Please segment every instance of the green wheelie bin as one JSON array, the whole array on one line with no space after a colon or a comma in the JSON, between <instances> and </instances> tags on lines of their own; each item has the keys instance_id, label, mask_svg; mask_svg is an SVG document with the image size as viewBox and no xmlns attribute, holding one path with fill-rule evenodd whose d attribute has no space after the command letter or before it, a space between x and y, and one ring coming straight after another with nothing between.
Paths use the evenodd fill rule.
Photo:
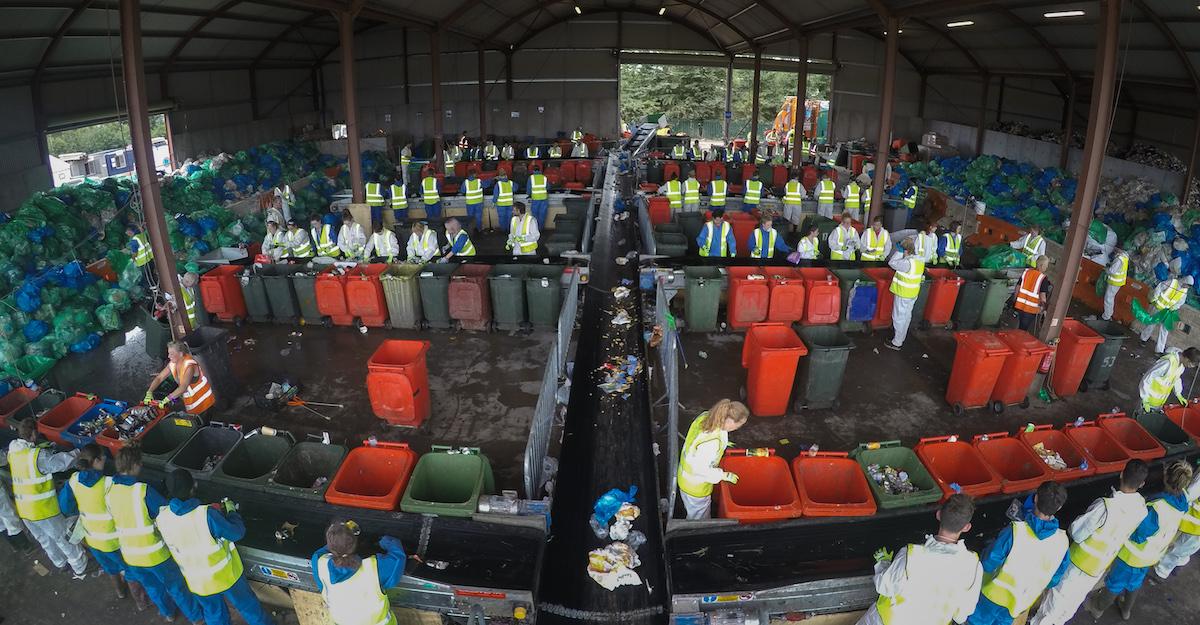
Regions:
<instances>
[{"instance_id":1,"label":"green wheelie bin","mask_svg":"<svg viewBox=\"0 0 1200 625\"><path fill-rule=\"evenodd\" d=\"M799 329L800 336L808 350L808 356L801 359L795 404L795 410L829 408L837 409L841 403L838 398L844 375L850 350L855 347L850 338L836 326L804 326Z\"/></svg>"},{"instance_id":2,"label":"green wheelie bin","mask_svg":"<svg viewBox=\"0 0 1200 625\"><path fill-rule=\"evenodd\" d=\"M969 330L978 329L980 325L980 319L987 292L987 283L983 275L975 270L967 270L959 269L954 272L964 280L955 303L952 319L956 329Z\"/></svg>"},{"instance_id":3,"label":"green wheelie bin","mask_svg":"<svg viewBox=\"0 0 1200 625\"><path fill-rule=\"evenodd\" d=\"M291 276L303 270L304 265L288 264L277 264L262 267L258 270L272 314L276 323L296 323L302 317Z\"/></svg>"},{"instance_id":4,"label":"green wheelie bin","mask_svg":"<svg viewBox=\"0 0 1200 625\"><path fill-rule=\"evenodd\" d=\"M685 280L685 313L686 329L692 332L712 332L717 330L719 307L722 288L722 273L719 267L693 266L684 268Z\"/></svg>"},{"instance_id":5,"label":"green wheelie bin","mask_svg":"<svg viewBox=\"0 0 1200 625\"><path fill-rule=\"evenodd\" d=\"M404 263L390 265L380 277L386 301L392 328L419 329L421 324L422 316L421 294L418 275L424 270L425 264Z\"/></svg>"},{"instance_id":6,"label":"green wheelie bin","mask_svg":"<svg viewBox=\"0 0 1200 625\"><path fill-rule=\"evenodd\" d=\"M449 312L449 283L451 275L462 265L457 263L426 265L418 275L422 311L428 327L445 329L451 327L451 320Z\"/></svg>"},{"instance_id":7,"label":"green wheelie bin","mask_svg":"<svg viewBox=\"0 0 1200 625\"><path fill-rule=\"evenodd\" d=\"M551 265L543 266L532 266L525 280L525 291L527 302L528 319L533 328L544 329L556 329L562 305L562 278L565 268L561 265Z\"/></svg>"},{"instance_id":8,"label":"green wheelie bin","mask_svg":"<svg viewBox=\"0 0 1200 625\"><path fill-rule=\"evenodd\" d=\"M488 275L493 319L497 328L504 330L520 330L527 322L527 310L525 288L525 280L533 266L520 264L498 264L493 267Z\"/></svg>"},{"instance_id":9,"label":"green wheelie bin","mask_svg":"<svg viewBox=\"0 0 1200 625\"><path fill-rule=\"evenodd\" d=\"M995 326L999 324L1006 302L1015 284L1006 271L1001 270L987 269L979 269L975 271L984 280L986 287L980 314L980 326Z\"/></svg>"}]
</instances>

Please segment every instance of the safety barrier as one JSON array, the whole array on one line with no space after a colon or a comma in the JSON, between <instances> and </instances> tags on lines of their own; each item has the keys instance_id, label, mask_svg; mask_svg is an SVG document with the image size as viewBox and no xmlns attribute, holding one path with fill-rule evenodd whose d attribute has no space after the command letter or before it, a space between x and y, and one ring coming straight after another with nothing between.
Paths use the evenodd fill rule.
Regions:
<instances>
[{"instance_id":1,"label":"safety barrier","mask_svg":"<svg viewBox=\"0 0 1200 625\"><path fill-rule=\"evenodd\" d=\"M565 404L567 397L558 398L558 391L566 375L566 364L577 313L579 294L579 272L572 272L567 294L560 313L553 347L550 351L549 358L543 377L524 456L524 480L526 497L530 499L540 499L540 488L546 478L545 464L560 400Z\"/></svg>"},{"instance_id":2,"label":"safety barrier","mask_svg":"<svg viewBox=\"0 0 1200 625\"><path fill-rule=\"evenodd\" d=\"M667 518L671 517L675 509L677 477L677 467L679 459L679 392L678 373L679 361L678 332L669 315L668 301L665 289L665 277L659 277L656 283L656 322L662 330L662 340L659 347L659 357L665 389L664 399L667 404L668 475L666 480L668 505L667 510Z\"/></svg>"}]
</instances>

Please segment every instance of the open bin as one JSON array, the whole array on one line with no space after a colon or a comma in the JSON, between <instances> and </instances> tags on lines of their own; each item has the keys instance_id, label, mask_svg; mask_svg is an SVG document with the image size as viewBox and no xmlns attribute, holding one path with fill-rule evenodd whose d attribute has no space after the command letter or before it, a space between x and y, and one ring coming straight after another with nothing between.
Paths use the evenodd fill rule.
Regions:
<instances>
[{"instance_id":1,"label":"open bin","mask_svg":"<svg viewBox=\"0 0 1200 625\"><path fill-rule=\"evenodd\" d=\"M38 391L22 386L11 390L0 399L0 428L16 423L32 416L30 405L38 396Z\"/></svg>"},{"instance_id":2,"label":"open bin","mask_svg":"<svg viewBox=\"0 0 1200 625\"><path fill-rule=\"evenodd\" d=\"M279 463L265 485L265 490L270 493L307 499L324 500L324 496L331 480L338 470L347 452L345 446L308 441L302 441L293 446Z\"/></svg>"},{"instance_id":3,"label":"open bin","mask_svg":"<svg viewBox=\"0 0 1200 625\"><path fill-rule=\"evenodd\" d=\"M297 296L291 276L304 270L304 266L296 264L276 264L264 266L258 269L257 274L261 280L271 311L271 315L276 323L294 323L300 319L302 315Z\"/></svg>"},{"instance_id":4,"label":"open bin","mask_svg":"<svg viewBox=\"0 0 1200 625\"><path fill-rule=\"evenodd\" d=\"M261 432L245 438L228 453L217 466L211 478L215 482L245 487L261 487L265 485L279 464L288 453L293 445L293 441L290 435L266 435Z\"/></svg>"},{"instance_id":5,"label":"open bin","mask_svg":"<svg viewBox=\"0 0 1200 625\"><path fill-rule=\"evenodd\" d=\"M1155 410L1153 411L1140 413L1135 417L1136 422L1154 437L1166 449L1166 455L1173 455L1193 450L1196 445L1191 436L1178 425L1167 417L1163 412Z\"/></svg>"},{"instance_id":6,"label":"open bin","mask_svg":"<svg viewBox=\"0 0 1200 625\"><path fill-rule=\"evenodd\" d=\"M843 332L863 331L871 327L876 315L876 309L878 297L877 288L875 281L865 276L860 269L836 269L832 271L837 277L841 293L841 299L843 308L839 325Z\"/></svg>"},{"instance_id":7,"label":"open bin","mask_svg":"<svg viewBox=\"0 0 1200 625\"><path fill-rule=\"evenodd\" d=\"M1108 391L1110 377L1121 348L1126 339L1131 336L1127 328L1123 325L1114 321L1107 321L1100 319L1092 319L1083 321L1090 329L1103 338L1103 342L1096 345L1079 387L1083 391L1087 391L1091 387L1097 387Z\"/></svg>"},{"instance_id":8,"label":"open bin","mask_svg":"<svg viewBox=\"0 0 1200 625\"><path fill-rule=\"evenodd\" d=\"M979 329L982 311L987 292L987 283L982 274L975 270L958 269L953 271L963 280L953 311L953 321L956 329Z\"/></svg>"},{"instance_id":9,"label":"open bin","mask_svg":"<svg viewBox=\"0 0 1200 625\"><path fill-rule=\"evenodd\" d=\"M450 277L460 266L456 264L427 264L418 275L422 312L425 324L433 328L447 329L451 327L451 319L449 311L448 296Z\"/></svg>"},{"instance_id":10,"label":"open bin","mask_svg":"<svg viewBox=\"0 0 1200 625\"><path fill-rule=\"evenodd\" d=\"M400 509L405 512L455 517L470 517L476 510L478 499L481 494L494 492L495 488L493 473L489 460L478 453L478 449L461 450L435 445L417 461L400 504Z\"/></svg>"},{"instance_id":11,"label":"open bin","mask_svg":"<svg viewBox=\"0 0 1200 625\"><path fill-rule=\"evenodd\" d=\"M390 322L388 309L380 277L387 269L389 265L382 263L359 265L347 271L345 279L345 292L347 312L364 326L377 328L384 327Z\"/></svg>"},{"instance_id":12,"label":"open bin","mask_svg":"<svg viewBox=\"0 0 1200 625\"><path fill-rule=\"evenodd\" d=\"M346 294L346 276L340 267L330 267L321 271L316 277L314 287L318 311L322 316L323 323L344 326L353 325L354 315L348 310Z\"/></svg>"},{"instance_id":13,"label":"open bin","mask_svg":"<svg viewBox=\"0 0 1200 625\"><path fill-rule=\"evenodd\" d=\"M80 448L95 441L98 435L106 428L105 423L109 423L120 417L129 407L127 402L109 399L105 399L90 408L77 419L59 432L60 442L76 448Z\"/></svg>"},{"instance_id":14,"label":"open bin","mask_svg":"<svg viewBox=\"0 0 1200 625\"><path fill-rule=\"evenodd\" d=\"M884 328L891 325L894 296L890 289L895 271L887 267L873 267L861 269L866 278L875 281L877 296L875 315L871 322L871 326L876 329Z\"/></svg>"},{"instance_id":15,"label":"open bin","mask_svg":"<svg viewBox=\"0 0 1200 625\"><path fill-rule=\"evenodd\" d=\"M1006 303L1011 293L1015 283L1004 270L979 269L975 271L985 283L985 292L979 319L981 326L994 326L998 325Z\"/></svg>"},{"instance_id":16,"label":"open bin","mask_svg":"<svg viewBox=\"0 0 1200 625\"><path fill-rule=\"evenodd\" d=\"M421 324L422 312L418 275L424 270L424 264L396 264L388 266L380 278L383 289L392 328L419 329Z\"/></svg>"},{"instance_id":17,"label":"open bin","mask_svg":"<svg viewBox=\"0 0 1200 625\"><path fill-rule=\"evenodd\" d=\"M272 314L263 279L260 272L268 266L246 268L239 277L239 281L246 306L248 320L259 323L265 323L272 320Z\"/></svg>"},{"instance_id":18,"label":"open bin","mask_svg":"<svg viewBox=\"0 0 1200 625\"><path fill-rule=\"evenodd\" d=\"M222 321L229 322L239 322L247 317L248 313L239 278L244 267L239 265L220 265L203 274L200 278L201 299L206 310Z\"/></svg>"},{"instance_id":19,"label":"open bin","mask_svg":"<svg viewBox=\"0 0 1200 625\"><path fill-rule=\"evenodd\" d=\"M522 328L527 321L527 306L525 288L525 282L532 265L512 264L497 264L491 268L488 278L493 319L497 328L504 330L517 330Z\"/></svg>"},{"instance_id":20,"label":"open bin","mask_svg":"<svg viewBox=\"0 0 1200 625\"><path fill-rule=\"evenodd\" d=\"M242 440L242 435L237 431L228 428L208 426L199 428L178 450L165 465L165 472L169 473L177 469L186 469L198 477L211 475L223 458L231 452Z\"/></svg>"},{"instance_id":21,"label":"open bin","mask_svg":"<svg viewBox=\"0 0 1200 625\"><path fill-rule=\"evenodd\" d=\"M553 329L557 327L562 305L562 278L566 268L561 265L531 266L525 281L525 290L528 318L533 327L543 329Z\"/></svg>"},{"instance_id":22,"label":"open bin","mask_svg":"<svg viewBox=\"0 0 1200 625\"><path fill-rule=\"evenodd\" d=\"M742 366L747 369L746 395L750 410L756 417L783 416L787 411L799 361L807 352L804 343L788 323L756 323L748 328L742 350Z\"/></svg>"},{"instance_id":23,"label":"open bin","mask_svg":"<svg viewBox=\"0 0 1200 625\"><path fill-rule=\"evenodd\" d=\"M807 326L800 328L799 333L808 352L800 367L796 404L798 408L837 408L840 404L838 399L850 350L854 349L854 343L835 326Z\"/></svg>"},{"instance_id":24,"label":"open bin","mask_svg":"<svg viewBox=\"0 0 1200 625\"><path fill-rule=\"evenodd\" d=\"M694 332L712 332L717 330L718 313L722 287L722 276L720 268L703 266L684 267L685 283L685 310L686 330Z\"/></svg>"},{"instance_id":25,"label":"open bin","mask_svg":"<svg viewBox=\"0 0 1200 625\"><path fill-rule=\"evenodd\" d=\"M769 302L767 321L774 322L798 322L804 318L806 299L806 291L804 278L799 269L778 267L770 267L765 269L768 276Z\"/></svg>"},{"instance_id":26,"label":"open bin","mask_svg":"<svg viewBox=\"0 0 1200 625\"><path fill-rule=\"evenodd\" d=\"M721 469L740 476L737 485L724 482L717 485L716 506L718 517L737 519L742 524L761 523L796 518L802 516L802 508L787 461L771 452L765 456L751 456L740 450L732 450L725 454L721 462Z\"/></svg>"},{"instance_id":27,"label":"open bin","mask_svg":"<svg viewBox=\"0 0 1200 625\"><path fill-rule=\"evenodd\" d=\"M988 405L1001 371L1011 353L1011 349L993 332L978 330L954 332L957 345L946 395L946 400L956 414L961 415L964 409L984 407Z\"/></svg>"},{"instance_id":28,"label":"open bin","mask_svg":"<svg viewBox=\"0 0 1200 625\"><path fill-rule=\"evenodd\" d=\"M328 503L376 510L393 511L397 509L417 459L417 454L404 443L379 442L374 445L367 444L349 451L326 491L325 499Z\"/></svg>"},{"instance_id":29,"label":"open bin","mask_svg":"<svg viewBox=\"0 0 1200 625\"><path fill-rule=\"evenodd\" d=\"M1047 424L1036 426L1031 430L1022 430L1016 437L1033 449L1039 444L1048 451L1055 452L1060 456L1067 468L1059 469L1046 465L1052 479L1062 482L1089 476L1096 473L1096 467L1089 463L1082 448L1062 431L1058 430Z\"/></svg>"},{"instance_id":30,"label":"open bin","mask_svg":"<svg viewBox=\"0 0 1200 625\"><path fill-rule=\"evenodd\" d=\"M1095 468L1097 474L1103 474L1121 472L1131 458L1126 450L1112 435L1108 430L1100 428L1094 421L1083 421L1082 423L1064 425L1063 431L1084 453L1089 465Z\"/></svg>"},{"instance_id":31,"label":"open bin","mask_svg":"<svg viewBox=\"0 0 1200 625\"><path fill-rule=\"evenodd\" d=\"M727 317L730 328L737 330L743 330L766 319L770 303L770 288L767 278L767 268L757 267L728 266L726 270L729 283L728 294Z\"/></svg>"},{"instance_id":32,"label":"open bin","mask_svg":"<svg viewBox=\"0 0 1200 625\"><path fill-rule=\"evenodd\" d=\"M991 398L994 412L1001 412L1004 406L1019 404L1023 409L1029 406L1028 392L1043 360L1055 350L1027 332L1020 330L1001 330L995 333L1006 346L1013 352L1005 361L992 391Z\"/></svg>"},{"instance_id":33,"label":"open bin","mask_svg":"<svg viewBox=\"0 0 1200 625\"><path fill-rule=\"evenodd\" d=\"M987 464L1000 479L1000 493L1013 494L1036 490L1041 483L1052 479L1051 473L1047 465L1032 449L1019 439L1011 437L1006 432L977 435L973 440L973 445Z\"/></svg>"},{"instance_id":34,"label":"open bin","mask_svg":"<svg viewBox=\"0 0 1200 625\"><path fill-rule=\"evenodd\" d=\"M148 428L141 437L141 442L143 457L143 465L148 468L161 470L182 446L190 440L202 426L195 417L182 413L174 413L168 418L162 418L154 425Z\"/></svg>"},{"instance_id":35,"label":"open bin","mask_svg":"<svg viewBox=\"0 0 1200 625\"><path fill-rule=\"evenodd\" d=\"M812 325L837 323L840 317L841 305L841 292L837 277L827 269L818 267L807 267L798 269L804 280L806 293L804 323Z\"/></svg>"},{"instance_id":36,"label":"open bin","mask_svg":"<svg viewBox=\"0 0 1200 625\"><path fill-rule=\"evenodd\" d=\"M77 393L73 396L67 398L40 416L37 422L37 431L45 438L57 444L66 445L66 441L62 437L62 433L74 424L94 407L100 403L100 399L94 395L81 393Z\"/></svg>"},{"instance_id":37,"label":"open bin","mask_svg":"<svg viewBox=\"0 0 1200 625\"><path fill-rule=\"evenodd\" d=\"M1130 457L1147 461L1163 457L1166 453L1166 449L1158 441L1154 436L1135 420L1122 413L1100 414L1096 422L1099 427L1111 434L1114 439L1122 446Z\"/></svg>"},{"instance_id":38,"label":"open bin","mask_svg":"<svg viewBox=\"0 0 1200 625\"><path fill-rule=\"evenodd\" d=\"M926 278L930 283L928 299L924 310L923 319L926 326L944 326L949 328L960 289L964 280L953 270L942 268L926 268Z\"/></svg>"},{"instance_id":39,"label":"open bin","mask_svg":"<svg viewBox=\"0 0 1200 625\"><path fill-rule=\"evenodd\" d=\"M977 498L995 494L1001 492L1001 477L989 466L980 453L974 446L953 436L922 438L914 450L917 455L925 465L942 490L944 499L961 492ZM958 486L957 492L953 484Z\"/></svg>"},{"instance_id":40,"label":"open bin","mask_svg":"<svg viewBox=\"0 0 1200 625\"><path fill-rule=\"evenodd\" d=\"M1195 441L1200 442L1200 398L1194 400L1186 406L1172 405L1165 407L1163 411L1167 418L1185 432Z\"/></svg>"},{"instance_id":41,"label":"open bin","mask_svg":"<svg viewBox=\"0 0 1200 625\"><path fill-rule=\"evenodd\" d=\"M867 479L868 485L875 497L879 508L886 510L935 503L942 499L942 490L913 451L901 445L899 440L892 441L864 443L850 453L850 457L856 461ZM896 471L906 473L914 491L892 493L887 485L869 477L873 466L882 470L886 467L890 467Z\"/></svg>"},{"instance_id":42,"label":"open bin","mask_svg":"<svg viewBox=\"0 0 1200 625\"><path fill-rule=\"evenodd\" d=\"M159 422L169 414L165 409L142 404L138 406L131 407L128 412L140 412L147 416L140 421L141 425L137 425L139 421L130 420L128 426L110 427L101 432L96 438L95 442L109 450L114 455L129 442L142 440L148 432L157 426ZM185 423L191 423L186 419L181 419ZM179 440L181 445L183 440Z\"/></svg>"},{"instance_id":43,"label":"open bin","mask_svg":"<svg viewBox=\"0 0 1200 625\"><path fill-rule=\"evenodd\" d=\"M1077 393L1095 349L1106 340L1080 321L1073 319L1064 319L1055 360L1050 376L1050 387L1058 397L1068 397Z\"/></svg>"},{"instance_id":44,"label":"open bin","mask_svg":"<svg viewBox=\"0 0 1200 625\"><path fill-rule=\"evenodd\" d=\"M462 329L484 331L488 330L492 319L491 301L487 276L491 273L492 266L486 265L464 264L451 276L448 289L449 316L457 322Z\"/></svg>"},{"instance_id":45,"label":"open bin","mask_svg":"<svg viewBox=\"0 0 1200 625\"><path fill-rule=\"evenodd\" d=\"M803 517L817 517L869 516L876 512L876 505L862 468L844 452L817 452L813 453L802 453L792 460L792 471L797 493L800 499Z\"/></svg>"},{"instance_id":46,"label":"open bin","mask_svg":"<svg viewBox=\"0 0 1200 625\"><path fill-rule=\"evenodd\" d=\"M367 388L372 409L376 416L396 425L417 427L430 416L431 407L426 358L430 345L429 341L384 340L368 361Z\"/></svg>"},{"instance_id":47,"label":"open bin","mask_svg":"<svg viewBox=\"0 0 1200 625\"><path fill-rule=\"evenodd\" d=\"M296 299L300 317L303 323L310 324L317 324L322 322L323 317L318 306L315 289L316 275L311 269L307 268L290 276Z\"/></svg>"}]
</instances>

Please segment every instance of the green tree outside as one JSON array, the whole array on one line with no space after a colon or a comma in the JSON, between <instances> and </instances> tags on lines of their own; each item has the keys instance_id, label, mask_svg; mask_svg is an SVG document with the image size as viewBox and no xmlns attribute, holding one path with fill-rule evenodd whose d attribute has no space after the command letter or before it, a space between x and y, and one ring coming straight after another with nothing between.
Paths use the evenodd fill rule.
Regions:
<instances>
[{"instance_id":1,"label":"green tree outside","mask_svg":"<svg viewBox=\"0 0 1200 625\"><path fill-rule=\"evenodd\" d=\"M47 139L49 153L56 156L63 154L81 152L89 154L114 149L122 148L130 144L131 140L128 124L124 122L109 122L48 134ZM150 117L150 131L152 137L166 137L165 116L160 114Z\"/></svg>"}]
</instances>

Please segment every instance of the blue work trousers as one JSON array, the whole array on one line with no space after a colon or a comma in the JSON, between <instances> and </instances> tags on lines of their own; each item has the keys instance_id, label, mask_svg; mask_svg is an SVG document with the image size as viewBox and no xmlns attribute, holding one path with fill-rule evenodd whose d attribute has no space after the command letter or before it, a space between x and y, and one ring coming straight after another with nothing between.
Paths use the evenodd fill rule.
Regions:
<instances>
[{"instance_id":1,"label":"blue work trousers","mask_svg":"<svg viewBox=\"0 0 1200 625\"><path fill-rule=\"evenodd\" d=\"M537 222L540 230L544 230L545 228L548 210L548 199L532 199L530 203L530 210L532 215Z\"/></svg>"},{"instance_id":2,"label":"blue work trousers","mask_svg":"<svg viewBox=\"0 0 1200 625\"><path fill-rule=\"evenodd\" d=\"M504 232L509 232L512 215L513 207L512 205L504 206L497 204L496 208L499 220L498 229Z\"/></svg>"},{"instance_id":3,"label":"blue work trousers","mask_svg":"<svg viewBox=\"0 0 1200 625\"><path fill-rule=\"evenodd\" d=\"M169 560L152 567L127 566L126 578L142 584L151 600L157 606L163 618L174 618L177 608L189 621L196 622L203 620L204 614L196 598L189 590L179 568L173 560Z\"/></svg>"},{"instance_id":4,"label":"blue work trousers","mask_svg":"<svg viewBox=\"0 0 1200 625\"><path fill-rule=\"evenodd\" d=\"M205 625L231 625L230 613L226 604L226 599L249 625L274 625L274 621L262 606L243 575L228 589L220 593L208 596L197 596L198 601L202 609Z\"/></svg>"},{"instance_id":5,"label":"blue work trousers","mask_svg":"<svg viewBox=\"0 0 1200 625\"><path fill-rule=\"evenodd\" d=\"M466 207L467 215L475 220L475 229L479 229L483 227L483 202L476 204L467 204Z\"/></svg>"}]
</instances>

